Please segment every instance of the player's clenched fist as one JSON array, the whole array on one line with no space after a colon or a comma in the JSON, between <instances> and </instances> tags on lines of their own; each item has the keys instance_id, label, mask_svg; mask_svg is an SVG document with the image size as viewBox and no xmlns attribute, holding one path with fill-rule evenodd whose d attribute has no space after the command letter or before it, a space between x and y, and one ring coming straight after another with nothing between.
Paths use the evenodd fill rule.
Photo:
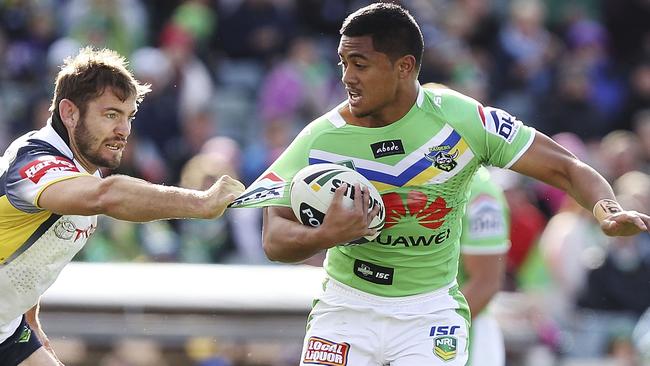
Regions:
<instances>
[{"instance_id":1,"label":"player's clenched fist","mask_svg":"<svg viewBox=\"0 0 650 366\"><path fill-rule=\"evenodd\" d=\"M229 203L242 194L246 187L239 181L227 175L224 175L211 186L206 192L208 201L210 202L209 209L206 215L206 218L216 218L221 216Z\"/></svg>"}]
</instances>

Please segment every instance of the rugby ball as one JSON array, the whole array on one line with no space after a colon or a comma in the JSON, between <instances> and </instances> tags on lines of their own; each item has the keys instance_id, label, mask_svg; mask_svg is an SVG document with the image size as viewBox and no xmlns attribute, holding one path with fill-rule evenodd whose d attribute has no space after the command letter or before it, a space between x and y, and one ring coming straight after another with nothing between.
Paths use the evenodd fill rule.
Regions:
<instances>
[{"instance_id":1,"label":"rugby ball","mask_svg":"<svg viewBox=\"0 0 650 366\"><path fill-rule=\"evenodd\" d=\"M297 172L291 182L290 193L291 206L294 213L301 223L308 226L317 227L322 224L332 200L336 189L340 186L348 183L348 188L345 193L343 200L345 206L352 208L354 204L355 184L357 183L368 188L369 196L369 210L373 209L375 205L379 205L379 212L368 227L378 231L375 235L362 237L348 244L363 244L375 239L379 234L384 225L385 217L385 208L381 197L377 189L361 174L345 166L329 163L323 163L308 166Z\"/></svg>"}]
</instances>

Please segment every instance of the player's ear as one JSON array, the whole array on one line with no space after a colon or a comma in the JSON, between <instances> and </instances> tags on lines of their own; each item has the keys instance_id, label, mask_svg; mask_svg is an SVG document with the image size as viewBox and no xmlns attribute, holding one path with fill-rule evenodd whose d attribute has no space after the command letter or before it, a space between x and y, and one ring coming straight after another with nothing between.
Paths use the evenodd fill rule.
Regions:
<instances>
[{"instance_id":1,"label":"player's ear","mask_svg":"<svg viewBox=\"0 0 650 366\"><path fill-rule=\"evenodd\" d=\"M75 127L78 121L80 116L80 112L78 108L71 100L67 99L62 99L59 103L59 111L60 117L65 126L69 128Z\"/></svg>"},{"instance_id":2,"label":"player's ear","mask_svg":"<svg viewBox=\"0 0 650 366\"><path fill-rule=\"evenodd\" d=\"M397 64L399 75L402 79L411 77L413 72L415 72L416 62L414 55L405 55L397 60Z\"/></svg>"}]
</instances>

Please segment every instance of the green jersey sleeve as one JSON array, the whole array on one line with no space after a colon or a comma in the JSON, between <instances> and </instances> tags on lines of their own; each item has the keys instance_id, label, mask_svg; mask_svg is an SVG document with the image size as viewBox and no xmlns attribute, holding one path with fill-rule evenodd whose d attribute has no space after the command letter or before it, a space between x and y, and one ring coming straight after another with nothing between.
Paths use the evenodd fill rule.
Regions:
<instances>
[{"instance_id":1,"label":"green jersey sleeve","mask_svg":"<svg viewBox=\"0 0 650 366\"><path fill-rule=\"evenodd\" d=\"M322 126L322 121L317 120L305 127L285 150L271 165L263 174L259 177L236 199L229 206L234 208L243 207L252 207L281 206L290 207L290 186L294 175L301 169L309 164L309 150L312 144L318 126Z\"/></svg>"},{"instance_id":2,"label":"green jersey sleeve","mask_svg":"<svg viewBox=\"0 0 650 366\"><path fill-rule=\"evenodd\" d=\"M478 255L501 254L508 251L510 244L509 240L510 218L508 205L501 188L491 181L488 169L480 168L475 175L471 184L470 196L465 213L462 220L461 252L465 254Z\"/></svg>"},{"instance_id":3,"label":"green jersey sleeve","mask_svg":"<svg viewBox=\"0 0 650 366\"><path fill-rule=\"evenodd\" d=\"M449 89L436 89L431 91L434 93L434 101L438 101L444 118L467 139L469 146L482 163L486 165L491 165L503 168L509 168L521 157L532 143L536 132L533 128L526 126L520 121L501 109L490 107L485 107L473 99Z\"/></svg>"}]
</instances>

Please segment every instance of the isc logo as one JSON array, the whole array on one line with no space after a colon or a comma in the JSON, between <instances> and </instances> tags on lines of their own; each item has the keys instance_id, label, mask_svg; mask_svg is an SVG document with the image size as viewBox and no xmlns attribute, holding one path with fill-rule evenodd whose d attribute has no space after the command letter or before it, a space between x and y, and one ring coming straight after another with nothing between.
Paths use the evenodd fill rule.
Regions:
<instances>
[{"instance_id":1,"label":"isc logo","mask_svg":"<svg viewBox=\"0 0 650 366\"><path fill-rule=\"evenodd\" d=\"M460 326L433 326L430 331L430 336L454 335L456 331L456 330L460 328Z\"/></svg>"}]
</instances>

